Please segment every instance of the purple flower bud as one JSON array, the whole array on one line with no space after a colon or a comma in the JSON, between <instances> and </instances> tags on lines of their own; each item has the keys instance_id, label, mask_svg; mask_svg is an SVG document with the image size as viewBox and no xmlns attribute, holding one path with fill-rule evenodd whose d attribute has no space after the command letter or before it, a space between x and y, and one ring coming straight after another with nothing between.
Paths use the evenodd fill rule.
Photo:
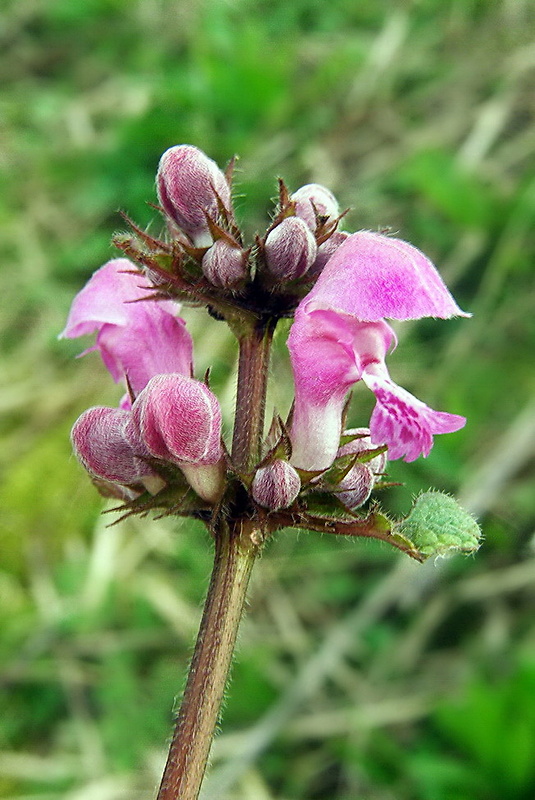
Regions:
<instances>
[{"instance_id":1,"label":"purple flower bud","mask_svg":"<svg viewBox=\"0 0 535 800\"><path fill-rule=\"evenodd\" d=\"M270 464L257 470L252 483L252 497L260 505L270 510L274 511L290 506L299 494L301 484L299 476L295 469L287 462L281 459L277 459Z\"/></svg>"},{"instance_id":2,"label":"purple flower bud","mask_svg":"<svg viewBox=\"0 0 535 800\"><path fill-rule=\"evenodd\" d=\"M372 443L369 428L363 427L359 428L349 429L344 431L344 436L357 436L359 437L339 448L337 457L361 453L367 450L375 449L377 446ZM385 471L388 457L388 451L386 451L375 456L365 464L371 469L374 474L379 475Z\"/></svg>"},{"instance_id":3,"label":"purple flower bud","mask_svg":"<svg viewBox=\"0 0 535 800\"><path fill-rule=\"evenodd\" d=\"M208 250L203 257L202 262L202 269L205 276L210 282L216 286L226 288L230 288L238 285L245 278L247 273L246 266L246 258L243 250L230 244L229 242L223 239L218 239Z\"/></svg>"},{"instance_id":4,"label":"purple flower bud","mask_svg":"<svg viewBox=\"0 0 535 800\"><path fill-rule=\"evenodd\" d=\"M319 184L312 183L304 186L291 195L291 200L296 203L296 215L305 221L308 227L315 232L317 222L314 207L318 214L330 218L336 218L339 213L339 207L336 199L332 193L325 187Z\"/></svg>"},{"instance_id":5,"label":"purple flower bud","mask_svg":"<svg viewBox=\"0 0 535 800\"><path fill-rule=\"evenodd\" d=\"M153 456L180 464L185 463L200 465L216 464L222 459L221 432L221 412L218 400L205 384L199 381L174 373L153 377L136 399L132 407L133 419L141 438Z\"/></svg>"},{"instance_id":6,"label":"purple flower bud","mask_svg":"<svg viewBox=\"0 0 535 800\"><path fill-rule=\"evenodd\" d=\"M156 474L140 456L149 455L142 443L131 435L127 437L125 430L130 420L130 412L106 407L93 407L84 412L74 424L71 434L72 445L78 459L91 475L104 480L127 485L140 482L147 477L156 477Z\"/></svg>"},{"instance_id":7,"label":"purple flower bud","mask_svg":"<svg viewBox=\"0 0 535 800\"><path fill-rule=\"evenodd\" d=\"M334 253L350 234L343 231L335 231L331 236L318 247L316 258L308 274L317 275L322 271L328 261Z\"/></svg>"},{"instance_id":8,"label":"purple flower bud","mask_svg":"<svg viewBox=\"0 0 535 800\"><path fill-rule=\"evenodd\" d=\"M221 440L221 412L218 400L204 383L175 373L154 377L136 399L132 407L132 419L139 434L152 456L178 464L190 485L201 497L210 502L217 500L224 487L224 464Z\"/></svg>"},{"instance_id":9,"label":"purple flower bud","mask_svg":"<svg viewBox=\"0 0 535 800\"><path fill-rule=\"evenodd\" d=\"M191 145L178 145L168 149L161 157L157 174L157 187L159 200L166 213L194 242L198 246L208 246L212 242L206 219L206 214L215 219L219 216L217 196L230 214L231 208L231 193L227 179L215 162L199 149Z\"/></svg>"},{"instance_id":10,"label":"purple flower bud","mask_svg":"<svg viewBox=\"0 0 535 800\"><path fill-rule=\"evenodd\" d=\"M281 281L290 281L301 277L308 271L314 262L317 252L317 246L313 235L303 220L297 217L287 217L268 234L265 244L265 254L267 267L271 274Z\"/></svg>"},{"instance_id":11,"label":"purple flower bud","mask_svg":"<svg viewBox=\"0 0 535 800\"><path fill-rule=\"evenodd\" d=\"M360 507L369 497L378 477L386 469L387 455L386 451L363 463L356 463L339 483L335 493L344 504L353 510ZM366 428L359 428L346 430L344 435L353 435L362 434L362 436L344 445L338 450L337 457L361 453L367 450L375 449L370 437L370 431Z\"/></svg>"},{"instance_id":12,"label":"purple flower bud","mask_svg":"<svg viewBox=\"0 0 535 800\"><path fill-rule=\"evenodd\" d=\"M373 488L375 481L372 471L366 464L357 463L340 483L335 493L338 498L347 506L353 510L364 504L369 497Z\"/></svg>"}]
</instances>

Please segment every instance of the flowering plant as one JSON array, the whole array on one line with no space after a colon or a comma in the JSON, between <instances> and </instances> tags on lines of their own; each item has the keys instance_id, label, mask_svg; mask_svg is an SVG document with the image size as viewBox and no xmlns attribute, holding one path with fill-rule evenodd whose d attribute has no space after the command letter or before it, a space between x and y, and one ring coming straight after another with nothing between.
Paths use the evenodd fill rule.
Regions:
<instances>
[{"instance_id":1,"label":"flowering plant","mask_svg":"<svg viewBox=\"0 0 535 800\"><path fill-rule=\"evenodd\" d=\"M407 520L392 521L374 501L364 508L372 492L387 486L387 461L429 456L435 434L453 432L465 425L464 417L432 409L392 381L384 360L397 339L387 321L463 315L430 260L412 245L381 233L341 231L338 202L327 188L311 183L291 194L280 180L277 210L265 234L246 244L232 206L232 161L225 173L197 147L182 145L170 148L161 158L156 185L167 231L162 240L149 235L128 219L132 232L114 237L125 256L108 262L96 272L74 300L63 335L72 338L96 332L95 346L114 380L124 384L125 393L117 408L95 407L85 411L72 427L74 452L103 494L121 499L124 514L145 514L150 510L202 520L215 540L215 563L196 649L160 791L160 800L197 798L219 710L252 565L270 534L287 527L384 540L418 560L453 549L472 551L478 547L478 526L449 497L433 492L420 496ZM222 440L220 404L205 378L194 377L193 344L184 320L179 317L180 304L196 304L230 326L240 346L237 397L232 446ZM287 420L274 413L267 435L263 434L270 348L275 327L282 318L294 318L288 341L296 397ZM375 394L376 404L367 427L346 429L349 389L360 380Z\"/></svg>"}]
</instances>

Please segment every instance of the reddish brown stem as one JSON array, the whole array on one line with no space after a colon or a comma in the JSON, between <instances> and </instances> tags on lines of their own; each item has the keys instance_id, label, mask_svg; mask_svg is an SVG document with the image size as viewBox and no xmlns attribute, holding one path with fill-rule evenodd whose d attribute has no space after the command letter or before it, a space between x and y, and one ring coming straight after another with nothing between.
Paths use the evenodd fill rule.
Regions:
<instances>
[{"instance_id":1,"label":"reddish brown stem","mask_svg":"<svg viewBox=\"0 0 535 800\"><path fill-rule=\"evenodd\" d=\"M233 435L232 456L233 462L238 470L248 472L259 461L264 421L266 394L271 344L276 321L271 319L264 325L259 324L242 336L239 340L240 349L235 422Z\"/></svg>"},{"instance_id":2,"label":"reddish brown stem","mask_svg":"<svg viewBox=\"0 0 535 800\"><path fill-rule=\"evenodd\" d=\"M215 561L200 628L182 702L157 800L196 800L201 786L232 660L237 633L245 602L248 583L254 561L260 550L264 535L258 524L246 519L229 523L221 516L213 530L215 542ZM270 350L275 321L251 327L239 338L240 353L236 410L232 457L237 470L248 472L260 458L264 420L265 402Z\"/></svg>"},{"instance_id":3,"label":"reddish brown stem","mask_svg":"<svg viewBox=\"0 0 535 800\"><path fill-rule=\"evenodd\" d=\"M244 606L251 571L258 549L250 535L254 532L241 528L232 532L225 523L217 533L215 539L216 546L215 561L198 638L165 770L159 790L158 800L194 800L198 797L206 766L232 659L238 629Z\"/></svg>"}]
</instances>

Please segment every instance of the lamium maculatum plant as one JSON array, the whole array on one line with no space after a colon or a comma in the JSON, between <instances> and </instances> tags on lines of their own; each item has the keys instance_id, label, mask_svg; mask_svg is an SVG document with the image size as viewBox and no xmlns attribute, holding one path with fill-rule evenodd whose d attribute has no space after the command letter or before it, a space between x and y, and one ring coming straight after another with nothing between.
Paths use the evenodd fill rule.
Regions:
<instances>
[{"instance_id":1,"label":"lamium maculatum plant","mask_svg":"<svg viewBox=\"0 0 535 800\"><path fill-rule=\"evenodd\" d=\"M62 336L70 338L96 333L95 349L124 393L116 408L94 407L84 412L71 429L75 453L102 494L120 499L123 514L162 513L201 520L214 540L215 559L200 631L158 796L159 800L192 800L198 797L223 696L251 570L268 539L287 527L384 541L418 561L455 550L471 552L478 548L478 524L448 496L433 491L422 494L405 520L392 520L381 510L373 492L388 486L388 461L402 458L409 462L430 454L434 435L458 431L465 423L464 417L432 409L391 380L385 360L397 339L388 321L468 315L459 308L429 258L409 243L371 230L351 233L339 229L343 218L334 195L322 185L309 184L291 193L281 179L274 217L266 232L247 242L236 220L232 202L232 161L225 172L194 145L178 145L163 153L155 180L166 231L157 239L127 219L131 231L113 238L124 255L99 268L75 298ZM205 376L194 376L193 341L179 312L181 304L200 306L234 333L239 353L236 408L232 443L222 441L222 409ZM294 319L287 340L295 387L294 403L286 420L277 414L265 425L265 403L272 337L280 319ZM367 426L347 429L349 391L360 380L375 394L375 407Z\"/></svg>"}]
</instances>

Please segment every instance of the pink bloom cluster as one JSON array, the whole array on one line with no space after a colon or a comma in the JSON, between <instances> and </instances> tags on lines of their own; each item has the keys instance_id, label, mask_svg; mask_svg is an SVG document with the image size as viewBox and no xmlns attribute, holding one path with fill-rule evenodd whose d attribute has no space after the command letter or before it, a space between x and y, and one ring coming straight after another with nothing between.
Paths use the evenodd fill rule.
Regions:
<instances>
[{"instance_id":1,"label":"pink bloom cluster","mask_svg":"<svg viewBox=\"0 0 535 800\"><path fill-rule=\"evenodd\" d=\"M115 259L100 268L75 298L62 337L73 338L97 331L96 344L84 353L97 349L115 381L126 380L134 401L128 393L123 399L121 408L94 407L84 412L74 425L72 432L73 447L80 461L93 476L102 480L128 486L142 484L150 491L160 490L164 484L154 466L154 458L178 465L189 482L201 497L212 501L222 489L223 459L221 440L221 414L218 400L205 384L192 378L192 342L183 320L176 316L179 306L172 301L155 300L152 286L127 259Z\"/></svg>"},{"instance_id":2,"label":"pink bloom cluster","mask_svg":"<svg viewBox=\"0 0 535 800\"><path fill-rule=\"evenodd\" d=\"M295 318L288 341L295 385L295 400L290 432L292 454L288 460L278 458L258 466L250 482L253 501L272 511L292 505L300 493L302 471L326 471L341 455L355 454L356 462L334 491L349 508L363 504L385 467L386 453L360 462L358 454L385 445L389 458L410 461L429 454L435 434L456 431L466 423L463 417L433 410L391 380L384 360L397 339L386 319L404 320L431 317L470 316L459 309L430 260L405 241L366 231L351 234L336 230L339 210L335 197L324 187L309 183L290 196L256 251L245 249L233 219L230 185L226 175L202 152L188 144L171 148L162 156L157 177L158 194L172 236L186 252L198 258L200 279L229 305L265 281L269 295L303 297L295 306ZM221 436L221 410L217 399L204 382L193 379L192 342L176 302L161 294L164 283L146 270L146 278L131 261L123 258L110 261L96 272L74 300L63 336L72 338L96 332L96 349L115 381L124 381L127 391L119 408L96 407L85 411L73 427L72 440L76 455L88 471L99 480L127 487L125 491L159 491L166 482L159 464L177 466L200 497L214 503L223 491L225 466ZM375 394L376 404L368 428L355 430L353 443L341 447L343 410L350 387L360 380Z\"/></svg>"}]
</instances>

